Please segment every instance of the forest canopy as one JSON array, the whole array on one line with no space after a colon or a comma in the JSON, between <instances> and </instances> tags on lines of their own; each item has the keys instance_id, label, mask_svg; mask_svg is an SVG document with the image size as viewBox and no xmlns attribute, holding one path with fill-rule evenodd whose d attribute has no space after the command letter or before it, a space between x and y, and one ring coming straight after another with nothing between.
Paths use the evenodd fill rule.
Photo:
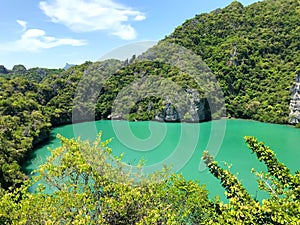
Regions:
<instances>
[{"instance_id":1,"label":"forest canopy","mask_svg":"<svg viewBox=\"0 0 300 225\"><path fill-rule=\"evenodd\" d=\"M52 194L45 193L42 188L33 194L27 191L32 182L21 170L21 165L34 147L48 138L52 127L81 121L118 118L136 121L140 120L181 121L199 122L222 117L232 117L284 124L288 123L290 95L290 89L300 71L300 2L296 0L266 0L245 6L236 1L224 8L201 14L189 19L179 26L169 35L142 55L123 61L111 59L99 62L88 62L65 69L27 68L22 65L16 65L10 70L1 65L0 72L0 224L47 224L54 222L86 224L140 224L299 224L300 219L299 192L299 172L291 174L288 168L279 162L272 151L262 143L251 137L246 138L249 147L268 168L268 173L257 174L268 182L260 182L259 186L269 192L270 198L260 203L251 197L234 176L227 170L220 167L207 152L202 156L209 169L221 182L230 201L226 204L217 200L210 200L204 187L193 181L188 181L179 175L170 175L164 171L158 175L166 178L165 182L147 183L136 185L131 182L116 184L111 181L111 176L121 177L108 165L101 174L84 160L78 148L90 150L96 147L81 141L62 139L62 147L53 151L53 155L46 164L40 168L40 179L45 179L57 188ZM176 51L178 55L189 58L192 53L201 58L202 62L198 68L204 69L199 75L209 89L215 89L214 76L223 95L206 96L204 85L195 82L188 72L181 70L180 63L192 68L195 62L188 60L174 65L163 59L169 57L175 48L164 51L157 51L157 46L168 46L173 44L182 47L188 51ZM149 84L149 78L156 78L155 85L163 85L168 82L176 84L182 92L172 88L161 92L149 91L146 96L133 103L129 98L117 99L128 85L140 85L133 81L145 80L144 85ZM65 182L66 186L58 187L56 180L65 179L64 175L70 177L73 182ZM126 107L131 109L114 115L113 107L116 102L120 110ZM96 90L92 94L94 104L85 104L90 90ZM176 103L170 96L183 92ZM50 164L57 157L64 159L57 165ZM77 120L73 121L72 113L76 112ZM184 101L188 102L189 108L185 107ZM136 92L127 92L133 96ZM101 145L100 139L95 142ZM210 104L217 106L215 110Z\"/></svg>"},{"instance_id":2,"label":"forest canopy","mask_svg":"<svg viewBox=\"0 0 300 225\"><path fill-rule=\"evenodd\" d=\"M144 176L142 172L130 173L124 169L119 157L112 156L112 149L106 147L110 140L102 141L100 136L93 142L61 138L62 146L52 150L52 154L42 166L36 171L39 175L33 181L29 181L12 191L0 190L0 224L138 224L258 224L285 224L298 225L300 220L300 176L299 172L292 174L287 167L278 161L273 151L263 143L252 137L245 138L251 151L256 154L257 158L265 163L268 172L257 173L259 180L259 187L269 193L270 197L259 202L248 193L236 176L231 173L228 168L223 168L205 151L203 155L203 159L212 174L219 179L230 202L225 203L217 199L209 199L207 189L198 182L184 179L180 174L171 174L167 168L152 174ZM34 193L28 192L28 188L36 181L41 182ZM140 165L141 172L144 167ZM46 183L48 190L44 189Z\"/></svg>"}]
</instances>

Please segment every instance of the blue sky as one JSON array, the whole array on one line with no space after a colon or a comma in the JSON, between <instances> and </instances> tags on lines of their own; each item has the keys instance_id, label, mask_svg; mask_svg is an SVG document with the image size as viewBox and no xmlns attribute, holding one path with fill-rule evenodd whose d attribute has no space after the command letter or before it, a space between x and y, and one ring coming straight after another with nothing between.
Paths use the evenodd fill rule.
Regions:
<instances>
[{"instance_id":1,"label":"blue sky","mask_svg":"<svg viewBox=\"0 0 300 225\"><path fill-rule=\"evenodd\" d=\"M59 68L64 67L65 63L79 64L89 60L94 62L117 47L144 41L158 41L170 33L187 19L204 12L209 12L217 8L222 8L229 4L232 0L190 0L186 1L180 0L140 0L136 1L122 0L28 0L1 0L0 5L1 10L0 19L0 64L10 69L17 64L23 64L27 68L38 67ZM248 5L258 0L239 0L242 4Z\"/></svg>"}]
</instances>

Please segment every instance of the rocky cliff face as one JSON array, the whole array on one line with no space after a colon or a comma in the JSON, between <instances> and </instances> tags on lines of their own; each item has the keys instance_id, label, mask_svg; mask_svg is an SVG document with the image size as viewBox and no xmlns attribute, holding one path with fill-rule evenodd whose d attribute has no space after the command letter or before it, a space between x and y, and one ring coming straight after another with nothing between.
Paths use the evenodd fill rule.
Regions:
<instances>
[{"instance_id":1,"label":"rocky cliff face","mask_svg":"<svg viewBox=\"0 0 300 225\"><path fill-rule=\"evenodd\" d=\"M0 74L7 74L10 72L2 65L0 65Z\"/></svg>"},{"instance_id":2,"label":"rocky cliff face","mask_svg":"<svg viewBox=\"0 0 300 225\"><path fill-rule=\"evenodd\" d=\"M209 106L209 104L206 98L200 98L198 93L197 91L192 89L187 89L186 92L188 101L187 104L183 104L182 107L178 104L175 103L175 104L170 101L166 104L162 112L161 112L154 116L156 120L170 122L200 122L207 121L211 120L211 114Z\"/></svg>"},{"instance_id":3,"label":"rocky cliff face","mask_svg":"<svg viewBox=\"0 0 300 225\"><path fill-rule=\"evenodd\" d=\"M24 65L18 64L20 65L14 65L12 69L12 73L16 74L20 74L24 75L26 72L26 67Z\"/></svg>"},{"instance_id":4,"label":"rocky cliff face","mask_svg":"<svg viewBox=\"0 0 300 225\"><path fill-rule=\"evenodd\" d=\"M298 74L296 78L296 83L292 86L291 91L291 97L290 106L289 123L294 124L300 123L300 75Z\"/></svg>"}]
</instances>

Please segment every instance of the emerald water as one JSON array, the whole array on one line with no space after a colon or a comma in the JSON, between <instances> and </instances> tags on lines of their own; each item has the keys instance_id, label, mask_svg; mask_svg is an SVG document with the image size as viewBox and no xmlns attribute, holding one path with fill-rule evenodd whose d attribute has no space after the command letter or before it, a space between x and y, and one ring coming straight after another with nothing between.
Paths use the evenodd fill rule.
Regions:
<instances>
[{"instance_id":1,"label":"emerald water","mask_svg":"<svg viewBox=\"0 0 300 225\"><path fill-rule=\"evenodd\" d=\"M224 192L218 180L213 177L201 162L202 151L207 150L213 154L221 166L226 167L225 162L232 166L230 170L237 175L250 194L259 199L266 197L266 193L258 190L256 179L258 178L250 172L253 167L258 171L266 170L264 164L258 161L255 155L251 153L244 141L243 136L254 136L274 150L279 160L290 168L294 172L300 168L300 129L296 129L288 126L244 120L232 120L220 120L202 123L163 123L150 121L140 122L114 121L105 121L87 122L78 124L61 126L52 130L50 140L36 148L32 153L28 161L24 164L23 168L27 174L43 163L50 154L49 148L59 147L60 143L56 136L58 133L68 138L77 137L93 140L99 131L103 131L102 139L114 138L109 145L113 150L113 155L119 155L124 152L123 161L129 165L136 165L142 157L146 163L146 171L151 172L160 168L164 164L172 166L174 171L181 174L188 179L199 180L201 184L205 184L212 198L217 195L224 199Z\"/></svg>"}]
</instances>

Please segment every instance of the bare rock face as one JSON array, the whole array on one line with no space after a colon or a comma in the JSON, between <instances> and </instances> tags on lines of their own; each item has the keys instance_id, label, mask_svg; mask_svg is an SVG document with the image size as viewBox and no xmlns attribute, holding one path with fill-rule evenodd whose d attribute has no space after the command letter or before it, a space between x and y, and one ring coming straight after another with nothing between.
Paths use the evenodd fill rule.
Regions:
<instances>
[{"instance_id":1,"label":"bare rock face","mask_svg":"<svg viewBox=\"0 0 300 225\"><path fill-rule=\"evenodd\" d=\"M2 65L0 65L0 74L7 74L10 72Z\"/></svg>"},{"instance_id":2,"label":"bare rock face","mask_svg":"<svg viewBox=\"0 0 300 225\"><path fill-rule=\"evenodd\" d=\"M20 74L24 75L26 72L27 71L24 65L18 64L20 65L14 65L12 69L12 72L15 74Z\"/></svg>"},{"instance_id":3,"label":"bare rock face","mask_svg":"<svg viewBox=\"0 0 300 225\"><path fill-rule=\"evenodd\" d=\"M173 101L168 101L163 110L163 111L156 115L155 118L157 120L169 122L200 122L207 121L211 120L211 113L209 108L209 104L206 98L200 98L198 93L197 91L192 89L187 89L186 92L187 97L188 101L187 103L180 106L181 105L171 102Z\"/></svg>"},{"instance_id":4,"label":"bare rock face","mask_svg":"<svg viewBox=\"0 0 300 225\"><path fill-rule=\"evenodd\" d=\"M74 66L74 64L72 64L66 63L63 69L65 70L69 70L68 69Z\"/></svg>"},{"instance_id":5,"label":"bare rock face","mask_svg":"<svg viewBox=\"0 0 300 225\"><path fill-rule=\"evenodd\" d=\"M291 88L291 95L290 106L289 123L294 124L300 123L300 74L298 74L296 78L296 82Z\"/></svg>"},{"instance_id":6,"label":"bare rock face","mask_svg":"<svg viewBox=\"0 0 300 225\"><path fill-rule=\"evenodd\" d=\"M170 102L168 103L167 103L162 112L155 116L157 117L154 117L158 120L169 122L179 122L180 120L180 116L178 112L174 106L173 106L171 102Z\"/></svg>"}]
</instances>

